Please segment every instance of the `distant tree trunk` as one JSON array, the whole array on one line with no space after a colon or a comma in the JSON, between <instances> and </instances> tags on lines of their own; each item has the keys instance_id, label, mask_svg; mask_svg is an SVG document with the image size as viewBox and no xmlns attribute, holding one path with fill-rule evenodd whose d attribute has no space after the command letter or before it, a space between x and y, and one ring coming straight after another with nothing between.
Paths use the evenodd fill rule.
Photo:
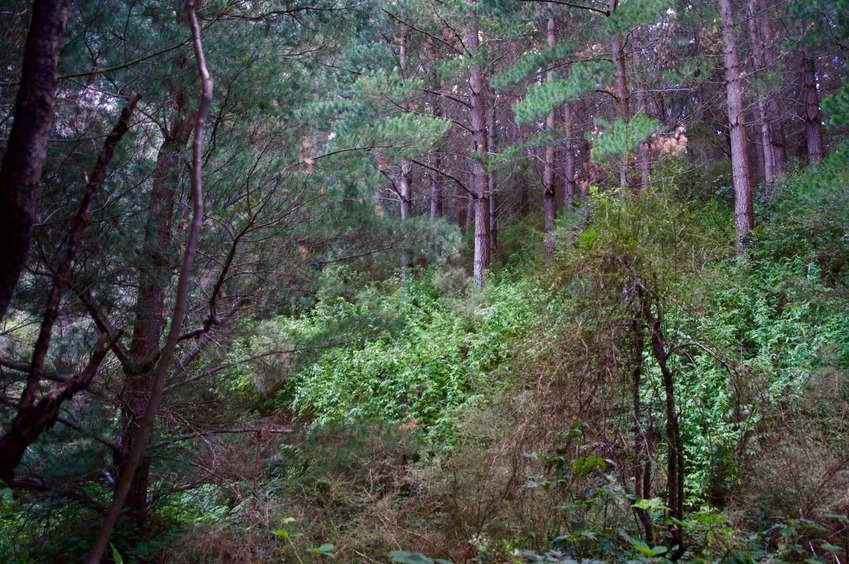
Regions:
<instances>
[{"instance_id":1,"label":"distant tree trunk","mask_svg":"<svg viewBox=\"0 0 849 564\"><path fill-rule=\"evenodd\" d=\"M545 149L543 180L544 228L546 258L550 260L553 256L555 248L555 239L554 232L556 220L555 177L556 147L549 143ZM549 17L547 23L547 43L550 48L554 46L556 42L555 18ZM556 110L552 109L546 118L546 129L549 133L556 129ZM552 70L547 73L547 81L552 83L555 79L555 74Z\"/></svg>"},{"instance_id":2,"label":"distant tree trunk","mask_svg":"<svg viewBox=\"0 0 849 564\"><path fill-rule=\"evenodd\" d=\"M644 189L648 187L650 176L651 168L649 156L649 147L648 140L642 140L638 146L638 158L640 174L640 186ZM640 76L637 81L637 98L638 112L641 111L647 113L648 109L646 93L646 83ZM640 49L634 49L634 64L635 70L640 60Z\"/></svg>"},{"instance_id":3,"label":"distant tree trunk","mask_svg":"<svg viewBox=\"0 0 849 564\"><path fill-rule=\"evenodd\" d=\"M412 193L411 194L412 172L412 166L411 162L407 160L403 160L400 165L401 169L401 173L399 179L400 205L400 217L403 224L407 222L411 215ZM411 251L409 245L405 242L402 247L402 268L412 268L412 264Z\"/></svg>"},{"instance_id":4,"label":"distant tree trunk","mask_svg":"<svg viewBox=\"0 0 849 564\"><path fill-rule=\"evenodd\" d=\"M483 70L477 63L470 67L469 88L470 113L473 144L472 150L476 153L477 157L473 159L471 188L472 192L475 226L475 238L473 276L475 284L480 290L485 284L485 269L490 265L491 247L489 225L488 181L482 157L488 153L488 147L486 129L486 88ZM479 48L478 26L472 22L466 32L466 48L472 57L476 54ZM475 4L475 0L467 0L470 5Z\"/></svg>"},{"instance_id":5,"label":"distant tree trunk","mask_svg":"<svg viewBox=\"0 0 849 564\"><path fill-rule=\"evenodd\" d=\"M802 63L802 69L805 98L805 117L808 159L810 164L819 163L824 159L824 149L822 115L816 77L816 65L813 56L805 56Z\"/></svg>"},{"instance_id":6,"label":"distant tree trunk","mask_svg":"<svg viewBox=\"0 0 849 564\"><path fill-rule=\"evenodd\" d=\"M765 103L766 109L767 128L769 136L769 143L768 148L771 154L771 160L775 177L783 175L786 169L787 155L784 131L782 120L784 113L780 97L775 92L767 90ZM759 17L759 30L765 68L770 70L775 64L774 42L772 27L770 21L770 15L766 0L755 0L757 4Z\"/></svg>"},{"instance_id":7,"label":"distant tree trunk","mask_svg":"<svg viewBox=\"0 0 849 564\"><path fill-rule=\"evenodd\" d=\"M497 245L497 181L497 177L494 171L490 171L487 176L488 184L489 219L490 241L490 248L495 249ZM498 134L496 120L496 94L490 87L490 94L492 99L492 103L487 116L487 125L488 143L490 152L494 154L497 150Z\"/></svg>"},{"instance_id":8,"label":"distant tree trunk","mask_svg":"<svg viewBox=\"0 0 849 564\"><path fill-rule=\"evenodd\" d=\"M568 101L563 108L563 116L565 132L564 183L564 206L570 210L575 210L575 199L577 190L576 179L575 153L572 135L572 112L571 105Z\"/></svg>"},{"instance_id":9,"label":"distant tree trunk","mask_svg":"<svg viewBox=\"0 0 849 564\"><path fill-rule=\"evenodd\" d=\"M409 219L411 214L412 192L412 163L406 159L401 161L400 166L401 172L399 180L400 204L400 216L402 224L406 223ZM399 62L402 78L403 80L406 74L407 60L407 27L402 25L399 50ZM405 241L402 247L401 254L402 254L401 263L402 268L412 268L412 264L411 251L409 245ZM404 111L408 110L405 106Z\"/></svg>"},{"instance_id":10,"label":"distant tree trunk","mask_svg":"<svg viewBox=\"0 0 849 564\"><path fill-rule=\"evenodd\" d=\"M731 7L731 0L718 0L719 4L722 26L727 103L727 111L730 133L732 169L735 195L735 225L737 238L736 253L738 258L742 258L748 246L753 223L752 191L743 106L743 90L735 31L735 23Z\"/></svg>"},{"instance_id":11,"label":"distant tree trunk","mask_svg":"<svg viewBox=\"0 0 849 564\"><path fill-rule=\"evenodd\" d=\"M611 55L616 67L616 92L618 113L620 119L627 123L630 119L630 107L625 55L623 47L620 38L616 33L611 36ZM626 156L623 156L620 161L619 169L620 183L620 187L624 195L627 188L627 180L628 160ZM609 0L609 11L611 15L616 9L619 0Z\"/></svg>"},{"instance_id":12,"label":"distant tree trunk","mask_svg":"<svg viewBox=\"0 0 849 564\"><path fill-rule=\"evenodd\" d=\"M124 367L126 386L122 405L120 431L117 443L120 447L114 454L116 468L120 474L139 431L139 425L150 395L153 369L161 350L161 337L167 322L165 303L171 285L173 254L171 243L174 229L173 225L181 165L181 155L185 148L192 130L192 121L184 94L180 93L177 98L173 121L159 150L153 174L143 249L138 272L139 287L136 299L132 339L129 351L130 363ZM150 462L146 457L140 463L128 494L125 508L135 524L142 525L147 515L147 496Z\"/></svg>"},{"instance_id":13,"label":"distant tree trunk","mask_svg":"<svg viewBox=\"0 0 849 564\"><path fill-rule=\"evenodd\" d=\"M759 157L762 161L764 180L771 185L786 169L786 155L783 128L781 124L781 113L780 102L766 84L758 94L758 119L761 140ZM769 45L771 34L768 12L764 0L748 0L748 29L755 72L763 79L772 63L771 51Z\"/></svg>"},{"instance_id":14,"label":"distant tree trunk","mask_svg":"<svg viewBox=\"0 0 849 564\"><path fill-rule=\"evenodd\" d=\"M455 222L457 226L461 231L465 231L467 227L468 203L469 195L458 185L455 190L455 196L454 200L455 204L454 215Z\"/></svg>"},{"instance_id":15,"label":"distant tree trunk","mask_svg":"<svg viewBox=\"0 0 849 564\"><path fill-rule=\"evenodd\" d=\"M25 266L31 242L32 229L36 215L36 190L46 158L53 106L58 78L57 66L70 4L70 0L34 0L32 8L32 16L24 50L20 83L16 99L14 120L0 167L0 267L0 321L5 317L20 275Z\"/></svg>"},{"instance_id":16,"label":"distant tree trunk","mask_svg":"<svg viewBox=\"0 0 849 564\"><path fill-rule=\"evenodd\" d=\"M212 98L213 80L207 69L201 42L201 31L193 0L186 0L185 7L191 29L193 48L201 81L201 93L194 121L194 136L192 150L191 189L192 215L179 272L169 330L160 354L156 358L152 376L149 380L149 396L145 405L132 447L125 461L111 502L86 561L90 564L97 564L107 546L113 529L123 508L129 506L126 501L134 483L138 481L138 469L152 432L163 396L165 380L176 349L188 308L188 299L195 256L204 217L202 183L202 167L205 124ZM175 127L182 124L180 118L182 112L178 112Z\"/></svg>"},{"instance_id":17,"label":"distant tree trunk","mask_svg":"<svg viewBox=\"0 0 849 564\"><path fill-rule=\"evenodd\" d=\"M442 182L442 175L437 171L441 169L442 160L442 156L440 152L436 152L429 156L429 164L434 170L429 170L428 174L430 186L430 215L431 219L438 219L442 217L444 213L444 200Z\"/></svg>"}]
</instances>

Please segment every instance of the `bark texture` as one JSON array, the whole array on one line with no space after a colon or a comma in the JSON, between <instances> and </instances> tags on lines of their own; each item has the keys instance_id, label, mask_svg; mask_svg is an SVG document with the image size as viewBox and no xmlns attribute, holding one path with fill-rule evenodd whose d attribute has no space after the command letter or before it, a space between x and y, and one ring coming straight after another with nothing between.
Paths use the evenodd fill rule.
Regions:
<instances>
[{"instance_id":1,"label":"bark texture","mask_svg":"<svg viewBox=\"0 0 849 564\"><path fill-rule=\"evenodd\" d=\"M61 299L67 286L82 235L91 218L91 210L94 198L106 176L107 169L119 141L127 131L132 114L139 97L133 92L114 129L108 135L91 175L67 240L64 255L53 276L53 282L28 371L27 383L18 406L16 415L11 424L9 430L0 437L0 479L12 484L15 469L21 461L29 445L36 440L44 429L55 422L62 404L89 385L114 340L104 332L92 352L87 368L39 398L44 368L52 337L52 331L59 314Z\"/></svg>"},{"instance_id":2,"label":"bark texture","mask_svg":"<svg viewBox=\"0 0 849 564\"><path fill-rule=\"evenodd\" d=\"M32 16L25 46L20 84L16 100L13 125L0 168L0 264L0 321L5 317L20 275L26 263L36 216L36 191L46 157L55 94L58 78L57 66L70 4L70 0L35 0L32 9Z\"/></svg>"},{"instance_id":3,"label":"bark texture","mask_svg":"<svg viewBox=\"0 0 849 564\"><path fill-rule=\"evenodd\" d=\"M816 63L812 56L805 56L802 65L802 69L805 98L805 109L804 113L806 125L807 153L810 164L821 162L825 156L824 149L822 115L816 77Z\"/></svg>"},{"instance_id":4,"label":"bark texture","mask_svg":"<svg viewBox=\"0 0 849 564\"><path fill-rule=\"evenodd\" d=\"M735 23L731 6L731 0L719 0L723 39L728 121L729 125L733 181L735 196L735 223L737 239L736 253L739 259L744 256L753 226L752 190L743 104L743 88L735 28Z\"/></svg>"}]
</instances>

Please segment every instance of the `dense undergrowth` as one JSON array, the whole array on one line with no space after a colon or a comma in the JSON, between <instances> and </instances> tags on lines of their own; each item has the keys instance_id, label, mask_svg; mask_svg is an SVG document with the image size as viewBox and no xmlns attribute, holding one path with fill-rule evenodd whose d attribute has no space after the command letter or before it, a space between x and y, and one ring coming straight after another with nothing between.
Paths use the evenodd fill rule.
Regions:
<instances>
[{"instance_id":1,"label":"dense undergrowth","mask_svg":"<svg viewBox=\"0 0 849 564\"><path fill-rule=\"evenodd\" d=\"M764 192L753 247L745 261L734 261L729 208L698 196L706 181L675 159L658 166L652 191L621 197L594 193L578 214L563 221L557 258L543 267L512 258L482 294L471 289L464 272L447 264L378 283L365 281L355 267L330 269L317 305L305 314L256 321L229 354L231 365L211 386L232 409L251 409L253 418L281 418L291 424L291 433L228 442L228 456L247 461L220 479L164 499L144 536L125 526L114 545L128 560L292 562L317 560L422 562L437 559L484 562L659 561L672 557L694 561L847 562L849 534L849 314L849 155L844 151ZM81 554L72 544L84 536L86 508L69 506L45 521L49 498L25 505L3 492L0 550L6 560ZM501 240L527 241L526 224L516 223ZM242 362L250 357L282 350L274 362Z\"/></svg>"}]
</instances>

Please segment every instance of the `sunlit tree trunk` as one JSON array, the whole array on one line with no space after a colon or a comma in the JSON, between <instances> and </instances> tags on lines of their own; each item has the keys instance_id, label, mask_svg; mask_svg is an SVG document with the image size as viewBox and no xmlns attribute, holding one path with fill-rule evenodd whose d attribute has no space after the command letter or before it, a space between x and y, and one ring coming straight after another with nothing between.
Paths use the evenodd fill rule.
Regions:
<instances>
[{"instance_id":1,"label":"sunlit tree trunk","mask_svg":"<svg viewBox=\"0 0 849 564\"><path fill-rule=\"evenodd\" d=\"M735 23L731 7L731 0L718 0L722 24L728 120L729 124L733 181L735 196L735 225L737 238L736 251L738 258L743 257L748 246L753 223L752 190L743 105L743 89L735 29Z\"/></svg>"}]
</instances>

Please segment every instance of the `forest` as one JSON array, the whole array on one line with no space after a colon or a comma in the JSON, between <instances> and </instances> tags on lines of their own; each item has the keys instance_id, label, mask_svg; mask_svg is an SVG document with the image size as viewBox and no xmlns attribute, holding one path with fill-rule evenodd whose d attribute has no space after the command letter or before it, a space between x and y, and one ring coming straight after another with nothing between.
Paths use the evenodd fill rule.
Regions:
<instances>
[{"instance_id":1,"label":"forest","mask_svg":"<svg viewBox=\"0 0 849 564\"><path fill-rule=\"evenodd\" d=\"M849 564L849 0L2 0L0 15L0 562L412 563L791 562Z\"/></svg>"}]
</instances>

